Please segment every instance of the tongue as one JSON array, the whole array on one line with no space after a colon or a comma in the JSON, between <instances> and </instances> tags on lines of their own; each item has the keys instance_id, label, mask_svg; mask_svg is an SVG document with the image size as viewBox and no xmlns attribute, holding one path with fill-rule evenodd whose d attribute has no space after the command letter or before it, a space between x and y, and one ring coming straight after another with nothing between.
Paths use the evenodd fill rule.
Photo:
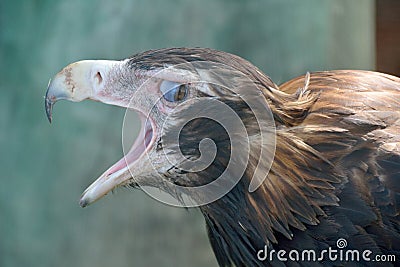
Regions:
<instances>
[{"instance_id":1,"label":"tongue","mask_svg":"<svg viewBox=\"0 0 400 267\"><path fill-rule=\"evenodd\" d=\"M153 135L153 130L149 119L146 120L143 116L141 120L142 127L141 128L138 136L128 153L124 154L126 155L116 163L107 171L107 175L110 175L115 172L124 168L131 163L138 159L144 152L149 145L152 139Z\"/></svg>"},{"instance_id":2,"label":"tongue","mask_svg":"<svg viewBox=\"0 0 400 267\"><path fill-rule=\"evenodd\" d=\"M145 145L146 148L149 144L152 138L153 134L152 127L150 122L148 118L145 123L145 130L146 130L144 139Z\"/></svg>"},{"instance_id":3,"label":"tongue","mask_svg":"<svg viewBox=\"0 0 400 267\"><path fill-rule=\"evenodd\" d=\"M153 134L151 129L147 131L145 135L144 146L147 147L150 143L150 142L152 139Z\"/></svg>"},{"instance_id":4,"label":"tongue","mask_svg":"<svg viewBox=\"0 0 400 267\"><path fill-rule=\"evenodd\" d=\"M137 138L128 153L124 154L126 155L116 163L108 170L107 175L109 175L119 170L124 168L129 164L133 162L139 158L142 155L146 148L150 143L152 136L152 130L151 125L146 122L146 126L144 129L142 125L142 127ZM142 124L143 126L143 122L142 120ZM145 133L143 132L146 131Z\"/></svg>"},{"instance_id":5,"label":"tongue","mask_svg":"<svg viewBox=\"0 0 400 267\"><path fill-rule=\"evenodd\" d=\"M121 159L111 167L108 171L108 175L109 175L121 169L126 167L128 163L129 164L133 162L139 158L141 154L145 151L146 146L150 143L151 139L151 137L148 142L146 137L146 140L137 140L140 142L134 147L132 147L130 151ZM152 135L152 132L151 134L148 135ZM143 142L145 141L146 143Z\"/></svg>"}]
</instances>

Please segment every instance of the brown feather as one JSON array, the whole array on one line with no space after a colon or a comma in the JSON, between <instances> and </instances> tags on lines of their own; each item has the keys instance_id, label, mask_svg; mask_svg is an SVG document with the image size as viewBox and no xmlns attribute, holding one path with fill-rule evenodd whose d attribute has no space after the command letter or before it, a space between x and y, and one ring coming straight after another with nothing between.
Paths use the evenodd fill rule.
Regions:
<instances>
[{"instance_id":1,"label":"brown feather","mask_svg":"<svg viewBox=\"0 0 400 267\"><path fill-rule=\"evenodd\" d=\"M254 128L258 127L243 106L231 95L217 87L213 88L215 94L238 112L250 131L251 147L250 163L243 178L227 195L215 202L200 208L204 215L213 249L221 266L261 266L268 265L281 266L283 262L260 262L256 257L257 251L266 245L271 249L298 249L314 249L319 251L330 246L334 248L337 238L345 238L349 241L348 249L370 249L375 253L400 254L400 78L376 72L344 70L308 73L278 86L267 76L246 60L224 52L199 48L172 48L149 51L133 56L129 63L132 68L148 69L159 68L168 65L198 61L210 61L225 64L243 73L255 83L272 110L276 125L277 145L273 164L266 180L255 192L249 194L247 190L256 166L261 143ZM226 166L226 153L217 156L216 164L209 171L190 177L192 182L204 182ZM228 147L225 139L212 131L213 127L209 125L202 127L200 123L188 133L199 137L211 134L220 139L220 147ZM239 90L246 91L246 84L238 82ZM324 262L329 266L341 263ZM189 142L183 149L191 150Z\"/></svg>"},{"instance_id":2,"label":"brown feather","mask_svg":"<svg viewBox=\"0 0 400 267\"><path fill-rule=\"evenodd\" d=\"M277 119L277 147L271 171L263 185L255 193L242 195L247 199L244 211L239 210L239 220L244 219L253 220L250 224L269 246L275 249L304 248L303 243L309 238L310 246L320 250L323 246L319 240L334 247L335 241L341 237L346 237L356 249L372 249L376 253L400 251L399 187L400 183L400 79L386 74L363 71L333 71L325 72L311 73L309 78L303 76L292 80L276 88L267 85L263 91ZM228 253L235 264L240 266L240 261ZM231 245L236 241L227 239L227 244ZM332 225L325 229L325 224Z\"/></svg>"}]
</instances>

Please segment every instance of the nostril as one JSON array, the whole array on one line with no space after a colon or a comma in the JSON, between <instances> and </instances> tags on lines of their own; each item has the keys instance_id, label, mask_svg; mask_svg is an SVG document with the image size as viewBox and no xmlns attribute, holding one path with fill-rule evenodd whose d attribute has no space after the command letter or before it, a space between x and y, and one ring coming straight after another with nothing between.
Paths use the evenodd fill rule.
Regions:
<instances>
[{"instance_id":1,"label":"nostril","mask_svg":"<svg viewBox=\"0 0 400 267\"><path fill-rule=\"evenodd\" d=\"M99 70L98 72L96 72L95 76L95 80L99 86L102 82L103 80L103 79L101 74Z\"/></svg>"}]
</instances>

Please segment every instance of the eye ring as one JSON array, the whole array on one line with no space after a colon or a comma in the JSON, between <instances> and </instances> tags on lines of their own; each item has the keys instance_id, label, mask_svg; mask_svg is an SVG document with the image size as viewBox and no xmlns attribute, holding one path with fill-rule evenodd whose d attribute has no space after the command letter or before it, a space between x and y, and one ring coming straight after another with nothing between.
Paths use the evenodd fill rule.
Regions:
<instances>
[{"instance_id":1,"label":"eye ring","mask_svg":"<svg viewBox=\"0 0 400 267\"><path fill-rule=\"evenodd\" d=\"M186 98L188 93L188 89L187 84L183 84L165 80L161 82L160 87L160 92L162 93L163 97L166 101L171 102L173 103L182 101Z\"/></svg>"}]
</instances>

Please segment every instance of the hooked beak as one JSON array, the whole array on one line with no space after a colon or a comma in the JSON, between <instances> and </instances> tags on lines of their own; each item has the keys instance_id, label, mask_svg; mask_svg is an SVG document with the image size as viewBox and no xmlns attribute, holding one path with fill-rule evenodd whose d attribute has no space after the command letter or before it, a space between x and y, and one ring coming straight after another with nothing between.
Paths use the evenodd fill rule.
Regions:
<instances>
[{"instance_id":1,"label":"hooked beak","mask_svg":"<svg viewBox=\"0 0 400 267\"><path fill-rule=\"evenodd\" d=\"M54 104L59 100L67 100L77 102L87 99L98 101L108 104L127 107L127 104L111 93L122 90L118 83L118 77L113 76L112 69L123 63L119 61L93 60L86 60L70 64L58 73L49 83L45 98L45 107L47 118L52 122L52 112ZM142 128L137 138L129 152L121 159L104 173L84 191L80 200L80 205L84 207L96 201L117 187L129 183L129 179L132 177L128 166L133 164L141 158L144 153L151 147L155 140L154 129L154 125L141 114L140 116Z\"/></svg>"},{"instance_id":2,"label":"hooked beak","mask_svg":"<svg viewBox=\"0 0 400 267\"><path fill-rule=\"evenodd\" d=\"M63 69L49 82L45 97L45 108L47 117L50 123L52 122L52 112L54 104L59 100L67 100L77 102L87 99L102 101L98 98L97 94L104 86L106 76L109 71L118 61L98 60L83 60L71 64Z\"/></svg>"}]
</instances>

